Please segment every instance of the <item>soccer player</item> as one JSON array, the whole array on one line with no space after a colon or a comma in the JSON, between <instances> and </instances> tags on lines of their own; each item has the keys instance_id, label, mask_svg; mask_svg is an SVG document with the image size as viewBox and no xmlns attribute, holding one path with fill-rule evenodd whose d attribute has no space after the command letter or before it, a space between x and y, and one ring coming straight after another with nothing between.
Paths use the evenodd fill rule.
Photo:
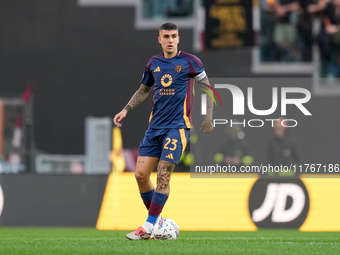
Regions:
<instances>
[{"instance_id":1,"label":"soccer player","mask_svg":"<svg viewBox=\"0 0 340 255\"><path fill-rule=\"evenodd\" d=\"M129 111L133 109L145 100L153 87L153 105L148 128L140 144L135 174L141 197L148 211L148 216L145 223L135 231L127 234L126 238L134 240L150 239L154 225L161 219L160 214L168 198L170 189L170 180L171 174L179 160L186 146L190 133L190 128L192 127L190 113L192 106L194 81L203 88L209 91L209 82L202 63L196 56L178 50L179 34L177 26L172 23L165 23L160 27L158 40L164 53L152 57L148 62L145 67L140 87L134 94L122 111L115 115L113 121L116 126L121 127L121 122L126 116ZM204 133L210 133L213 129L212 120L213 102L212 98L207 96L207 111L201 128ZM157 185L155 190L150 178L150 174L157 164Z\"/></svg>"}]
</instances>

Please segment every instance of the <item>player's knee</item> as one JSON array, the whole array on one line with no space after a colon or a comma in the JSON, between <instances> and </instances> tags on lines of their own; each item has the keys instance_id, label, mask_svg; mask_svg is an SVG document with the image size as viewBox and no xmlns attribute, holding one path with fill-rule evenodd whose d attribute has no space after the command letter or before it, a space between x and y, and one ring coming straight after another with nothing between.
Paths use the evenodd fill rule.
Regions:
<instances>
[{"instance_id":1,"label":"player's knee","mask_svg":"<svg viewBox=\"0 0 340 255\"><path fill-rule=\"evenodd\" d=\"M136 171L135 173L135 177L138 183L142 183L147 181L149 177L150 176L146 173Z\"/></svg>"}]
</instances>

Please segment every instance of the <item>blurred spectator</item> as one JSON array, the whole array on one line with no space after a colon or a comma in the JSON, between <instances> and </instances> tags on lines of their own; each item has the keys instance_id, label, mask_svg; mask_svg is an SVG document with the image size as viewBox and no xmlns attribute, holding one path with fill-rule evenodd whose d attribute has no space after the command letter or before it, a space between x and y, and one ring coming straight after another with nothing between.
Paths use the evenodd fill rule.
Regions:
<instances>
[{"instance_id":1,"label":"blurred spectator","mask_svg":"<svg viewBox=\"0 0 340 255\"><path fill-rule=\"evenodd\" d=\"M193 12L193 0L166 0L168 1L160 0L143 0L143 17L145 18L160 19L164 19L168 17L188 17L192 16Z\"/></svg>"},{"instance_id":2,"label":"blurred spectator","mask_svg":"<svg viewBox=\"0 0 340 255\"><path fill-rule=\"evenodd\" d=\"M321 77L340 77L340 71L339 66L340 62L339 60L340 38L340 0L320 0L319 9L323 9L322 21L322 25L321 30L318 36L318 43L320 48L321 56Z\"/></svg>"},{"instance_id":3,"label":"blurred spectator","mask_svg":"<svg viewBox=\"0 0 340 255\"><path fill-rule=\"evenodd\" d=\"M273 133L273 137L269 143L268 150L268 157L269 163L273 166L287 166L289 167L298 163L299 161L299 156L296 142L291 136L289 132L289 128L282 125L282 121L285 119L281 117L279 120L274 123ZM294 171L289 174L280 172L276 175L294 175Z\"/></svg>"},{"instance_id":4,"label":"blurred spectator","mask_svg":"<svg viewBox=\"0 0 340 255\"><path fill-rule=\"evenodd\" d=\"M193 5L193 1L191 0L173 0L171 5L168 9L167 14L168 17L187 17L192 15Z\"/></svg>"},{"instance_id":5,"label":"blurred spectator","mask_svg":"<svg viewBox=\"0 0 340 255\"><path fill-rule=\"evenodd\" d=\"M278 22L275 26L274 33L274 41L277 46L278 59L284 61L290 61L299 60L301 57L297 47L297 26L296 28L299 6L297 1L291 0L278 0L276 4L276 14L278 18Z\"/></svg>"},{"instance_id":6,"label":"blurred spectator","mask_svg":"<svg viewBox=\"0 0 340 255\"><path fill-rule=\"evenodd\" d=\"M225 143L221 148L218 153L215 154L214 159L216 163L217 163L239 167L243 165L251 165L253 162L253 158L249 152L249 145L245 139L245 135L240 125L233 125L233 127L226 128L227 139Z\"/></svg>"},{"instance_id":7,"label":"blurred spectator","mask_svg":"<svg viewBox=\"0 0 340 255\"><path fill-rule=\"evenodd\" d=\"M314 6L316 0L260 0L261 16L260 14L261 29L260 44L262 61L311 61L312 53L312 44L313 40L312 35L312 16L313 10L309 10L309 6Z\"/></svg>"},{"instance_id":8,"label":"blurred spectator","mask_svg":"<svg viewBox=\"0 0 340 255\"><path fill-rule=\"evenodd\" d=\"M260 0L260 7L261 11L260 16L260 23L261 29L260 44L261 60L264 61L274 61L275 59L275 44L273 38L274 32L274 28L276 23L275 4L275 0Z\"/></svg>"},{"instance_id":9,"label":"blurred spectator","mask_svg":"<svg viewBox=\"0 0 340 255\"><path fill-rule=\"evenodd\" d=\"M312 31L313 19L313 15L317 10L318 0L298 0L297 2L299 6L299 13L297 22L297 26L298 38L297 40L299 52L301 53L301 61L312 61L312 50L313 38Z\"/></svg>"},{"instance_id":10,"label":"blurred spectator","mask_svg":"<svg viewBox=\"0 0 340 255\"><path fill-rule=\"evenodd\" d=\"M125 163L125 167L124 172L135 172L136 168L136 164L138 155L138 148L134 148L132 149L124 149L123 152Z\"/></svg>"}]
</instances>

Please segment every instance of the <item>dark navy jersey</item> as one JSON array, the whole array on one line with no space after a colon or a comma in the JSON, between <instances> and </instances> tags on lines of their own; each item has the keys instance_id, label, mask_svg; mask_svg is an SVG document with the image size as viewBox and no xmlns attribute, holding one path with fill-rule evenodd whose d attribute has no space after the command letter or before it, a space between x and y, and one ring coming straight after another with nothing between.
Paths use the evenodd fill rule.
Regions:
<instances>
[{"instance_id":1,"label":"dark navy jersey","mask_svg":"<svg viewBox=\"0 0 340 255\"><path fill-rule=\"evenodd\" d=\"M165 58L163 54L153 56L148 62L145 67L141 83L147 86L153 86L153 106L150 118L149 127L157 129L162 128L192 128L190 113L193 105L194 95L194 78L201 80L206 77L203 65L200 59L193 55L180 51L174 58Z\"/></svg>"}]
</instances>

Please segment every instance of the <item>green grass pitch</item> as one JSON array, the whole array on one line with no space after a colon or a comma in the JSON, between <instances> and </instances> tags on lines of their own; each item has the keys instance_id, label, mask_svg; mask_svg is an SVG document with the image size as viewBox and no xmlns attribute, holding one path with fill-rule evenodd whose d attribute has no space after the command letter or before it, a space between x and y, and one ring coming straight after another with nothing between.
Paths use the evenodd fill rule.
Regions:
<instances>
[{"instance_id":1,"label":"green grass pitch","mask_svg":"<svg viewBox=\"0 0 340 255\"><path fill-rule=\"evenodd\" d=\"M124 239L126 231L99 231L94 229L84 228L0 228L0 254L19 254L21 255L32 254L36 255L41 254L82 254L158 254L244 254L248 255L255 254L315 254L319 255L324 254L340 254L340 232L301 232L294 230L262 230L254 232L199 232L181 231L178 239L165 241L156 240L140 241L132 241Z\"/></svg>"}]
</instances>

